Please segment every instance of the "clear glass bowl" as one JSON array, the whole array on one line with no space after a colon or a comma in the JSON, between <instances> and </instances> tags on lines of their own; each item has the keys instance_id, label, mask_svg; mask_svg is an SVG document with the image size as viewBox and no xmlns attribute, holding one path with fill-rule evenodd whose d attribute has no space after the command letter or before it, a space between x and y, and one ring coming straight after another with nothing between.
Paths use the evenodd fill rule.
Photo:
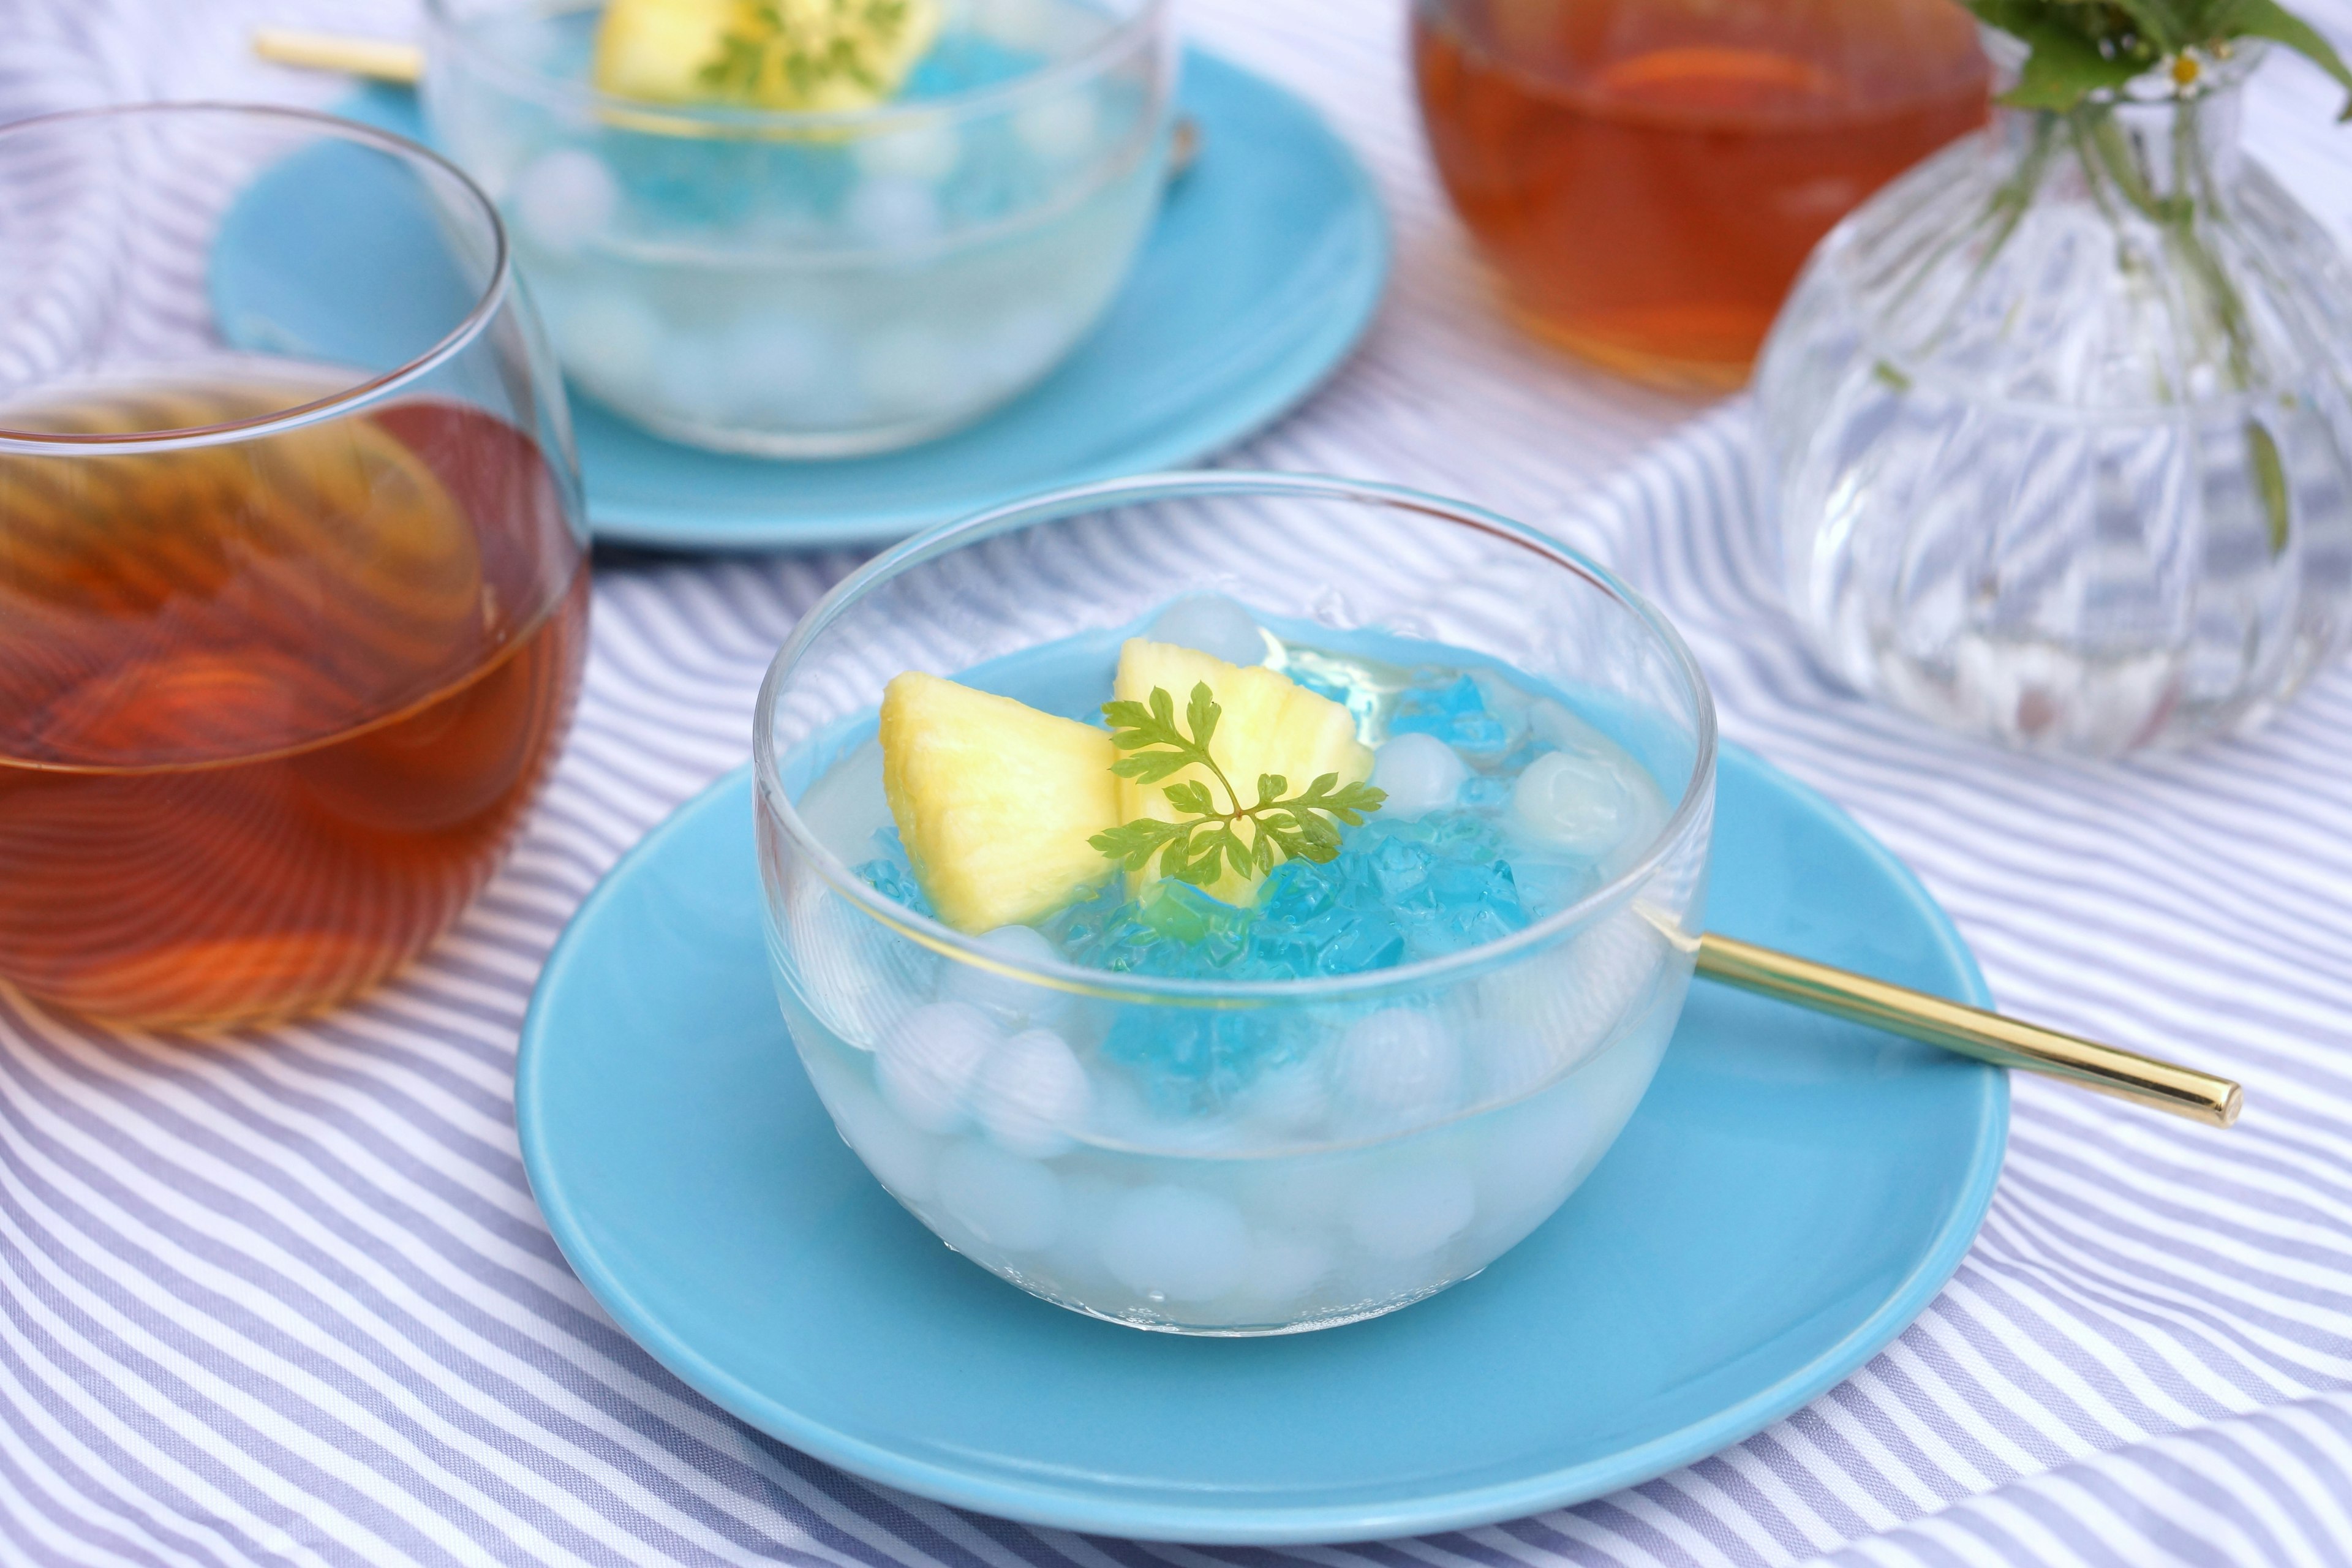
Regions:
<instances>
[{"instance_id":1,"label":"clear glass bowl","mask_svg":"<svg viewBox=\"0 0 2352 1568\"><path fill-rule=\"evenodd\" d=\"M2238 146L2241 103L2262 49L2249 43L2184 90L2158 72L2062 114L2000 110L1991 129L1931 159L1850 216L1818 249L1767 345L1757 380L1792 609L1824 660L1856 687L1945 726L2022 748L2103 755L2246 730L2271 715L2352 636L2352 275L2327 232ZM2013 75L2022 47L1990 33L1987 49Z\"/></svg>"},{"instance_id":2,"label":"clear glass bowl","mask_svg":"<svg viewBox=\"0 0 2352 1568\"><path fill-rule=\"evenodd\" d=\"M587 546L562 378L511 269L499 219L483 194L449 163L404 140L317 113L184 103L61 114L0 127L0 975L47 1003L141 1026L194 1028L262 1022L328 1007L373 985L441 935L489 879L552 767L575 702L589 641ZM202 282L241 198L263 180L286 223L244 238L235 296L207 297ZM356 319L330 322L335 354L312 350L320 278L377 279ZM377 258L388 246L409 260L390 271Z\"/></svg>"},{"instance_id":3,"label":"clear glass bowl","mask_svg":"<svg viewBox=\"0 0 2352 1568\"><path fill-rule=\"evenodd\" d=\"M1132 1326L1208 1334L1277 1333L1339 1324L1399 1308L1476 1272L1548 1217L1601 1158L1646 1089L1685 1000L1704 894L1713 807L1715 731L1712 700L1686 648L1658 614L1601 570L1528 529L1466 506L1384 487L1276 475L1207 474L1122 480L1021 502L925 534L868 563L809 614L774 662L759 700L757 836L777 991L801 1058L844 1138L887 1189L951 1247L1005 1279L1059 1305ZM1174 597L1201 590L1230 595L1259 616L1341 634L1371 631L1489 658L1599 727L1649 771L1672 811L1611 881L1514 935L1439 959L1358 974L1245 984L1161 978L1069 966L961 934L883 898L827 846L839 803L807 792L873 736L883 684L907 667L955 675L1076 718L1105 700L1120 637ZM1102 1042L1156 1029L1201 1041L1278 1032L1281 1063L1213 1103L1170 1110ZM1087 1084L1064 1086L1059 1121L998 1114L987 1100L1007 1037L1052 1029L1084 1066ZM1349 1100L1367 1040L1402 1031L1427 1047L1417 1092ZM971 1041L933 1029L942 1000L978 1005L997 1038L974 1068Z\"/></svg>"},{"instance_id":4,"label":"clear glass bowl","mask_svg":"<svg viewBox=\"0 0 2352 1568\"><path fill-rule=\"evenodd\" d=\"M424 100L436 139L497 198L568 372L582 390L663 436L710 447L778 457L836 457L906 447L969 423L1042 378L1076 345L1114 297L1155 214L1166 174L1174 60L1164 0L976 0L956 6L900 98L868 110L805 114L650 103L605 96L588 83L598 5L430 0Z\"/></svg>"}]
</instances>

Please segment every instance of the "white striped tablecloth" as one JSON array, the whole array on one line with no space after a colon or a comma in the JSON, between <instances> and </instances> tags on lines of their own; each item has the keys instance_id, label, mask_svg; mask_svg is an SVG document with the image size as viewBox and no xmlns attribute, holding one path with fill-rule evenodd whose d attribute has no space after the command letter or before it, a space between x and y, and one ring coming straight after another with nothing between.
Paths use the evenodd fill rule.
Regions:
<instances>
[{"instance_id":1,"label":"white striped tablecloth","mask_svg":"<svg viewBox=\"0 0 2352 1568\"><path fill-rule=\"evenodd\" d=\"M36 1563L786 1563L961 1568L1144 1568L1307 1562L1331 1568L1849 1564L2352 1563L2352 669L2324 675L2284 718L2249 742L2117 767L2026 760L1947 740L1840 692L1795 651L1756 542L1753 455L1742 409L1697 410L1561 364L1501 326L1426 171L1404 86L1397 0L1187 0L1187 27L1323 105L1380 177L1398 231L1396 289L1363 353L1312 403L1230 460L1387 479L1464 496L1549 526L1616 563L1675 615L1715 682L1727 732L1838 798L1915 867L1959 922L2004 1006L2082 1032L2169 1049L2245 1079L2252 1110L2226 1137L2021 1080L2008 1163L1982 1236L1945 1292L1866 1368L1799 1414L1700 1464L1574 1510L1427 1539L1293 1552L1166 1547L1029 1530L874 1489L752 1433L679 1386L615 1330L565 1268L535 1210L517 1156L509 1085L516 1031L541 955L599 873L677 802L746 755L751 695L770 652L848 558L606 562L598 570L592 665L573 742L513 861L452 938L385 992L323 1020L204 1048L88 1028L0 993L0 1561ZM320 98L320 84L246 61L243 31L256 17L401 31L399 6L352 0L0 0L0 120L74 103L167 96ZM2352 230L2352 142L2316 73L2281 60L2253 86L2249 140L2331 226ZM2352 33L2352 8L2332 0L2322 20Z\"/></svg>"}]
</instances>

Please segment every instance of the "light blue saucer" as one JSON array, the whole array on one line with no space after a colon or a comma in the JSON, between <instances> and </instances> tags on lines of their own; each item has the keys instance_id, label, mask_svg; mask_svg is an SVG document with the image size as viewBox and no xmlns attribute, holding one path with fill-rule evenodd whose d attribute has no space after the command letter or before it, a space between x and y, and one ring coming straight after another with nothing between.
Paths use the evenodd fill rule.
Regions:
<instances>
[{"instance_id":1,"label":"light blue saucer","mask_svg":"<svg viewBox=\"0 0 2352 1568\"><path fill-rule=\"evenodd\" d=\"M2006 1145L2006 1076L1904 1040L1698 984L1657 1080L1615 1148L1557 1216L1480 1276L1402 1312L1345 1328L1269 1340L1195 1340L1131 1331L1044 1304L952 1254L881 1190L835 1133L792 1050L764 965L747 769L688 804L620 862L583 905L548 961L523 1031L516 1092L520 1135L533 1190L565 1256L612 1316L683 1381L761 1431L866 1478L974 1510L1083 1531L1200 1542L1301 1542L1414 1533L1517 1517L1639 1482L1739 1440L1834 1385L1905 1328L1958 1265L1989 1205ZM1716 929L1980 1004L1986 988L1951 924L1902 865L1827 802L1747 753L1723 752L1710 922Z\"/></svg>"},{"instance_id":2,"label":"light blue saucer","mask_svg":"<svg viewBox=\"0 0 2352 1568\"><path fill-rule=\"evenodd\" d=\"M1195 165L1173 184L1126 287L1096 332L1045 382L975 426L904 452L858 459L788 463L715 454L656 438L574 391L573 410L592 530L602 539L680 549L807 548L883 542L1024 494L1130 473L1184 468L1238 441L1286 413L1337 368L1370 322L1386 279L1390 246L1378 197L1360 164L1310 108L1266 80L1196 49L1184 57L1179 100L1202 131ZM268 337L241 346L281 351L291 339L324 359L372 364L385 276L404 267L400 224L388 225L366 268L310 270L271 266L270 258L300 253L305 216L292 200L295 178L283 169L264 176L230 209L214 249L210 282L216 317L235 337L243 322L269 321ZM341 113L414 138L424 135L413 93L378 87L346 100ZM367 222L365 205L353 198L334 221Z\"/></svg>"}]
</instances>

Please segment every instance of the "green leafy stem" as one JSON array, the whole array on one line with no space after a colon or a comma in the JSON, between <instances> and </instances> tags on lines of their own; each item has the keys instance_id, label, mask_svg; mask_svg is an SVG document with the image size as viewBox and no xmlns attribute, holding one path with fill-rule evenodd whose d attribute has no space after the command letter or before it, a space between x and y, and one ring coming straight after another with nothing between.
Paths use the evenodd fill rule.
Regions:
<instances>
[{"instance_id":1,"label":"green leafy stem","mask_svg":"<svg viewBox=\"0 0 2352 1568\"><path fill-rule=\"evenodd\" d=\"M2238 37L2263 38L2302 53L2352 94L2352 73L2326 37L2275 0L1964 0L1980 20L2025 42L2030 51L2017 83L2001 100L2012 107L2066 112L2095 95L2108 93L2170 60L2176 90L2187 93L2203 73L2197 58L2225 58ZM2341 117L2352 120L2352 99Z\"/></svg>"},{"instance_id":2,"label":"green leafy stem","mask_svg":"<svg viewBox=\"0 0 2352 1568\"><path fill-rule=\"evenodd\" d=\"M1185 819L1139 818L1091 837L1088 844L1129 871L1143 869L1157 855L1163 874L1202 888L1218 880L1220 862L1244 878L1271 870L1277 855L1322 864L1335 858L1341 846L1339 825L1357 826L1385 803L1385 793L1364 783L1341 784L1337 773L1323 773L1297 796L1286 796L1290 785L1282 774L1260 774L1255 804L1248 804L1209 750L1223 711L1206 683L1194 686L1180 729L1171 695L1163 688L1152 689L1149 702L1117 700L1102 705L1104 717L1113 728L1112 744L1125 754L1111 767L1114 773L1150 785L1192 765L1203 768L1223 791L1228 806L1221 811L1207 782L1189 779L1167 785L1163 795Z\"/></svg>"}]
</instances>

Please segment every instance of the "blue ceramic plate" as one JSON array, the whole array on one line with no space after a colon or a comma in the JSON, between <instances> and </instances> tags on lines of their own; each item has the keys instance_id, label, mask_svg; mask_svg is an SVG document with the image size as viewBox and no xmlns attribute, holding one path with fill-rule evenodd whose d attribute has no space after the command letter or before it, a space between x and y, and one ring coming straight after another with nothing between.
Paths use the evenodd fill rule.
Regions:
<instances>
[{"instance_id":1,"label":"blue ceramic plate","mask_svg":"<svg viewBox=\"0 0 2352 1568\"><path fill-rule=\"evenodd\" d=\"M1126 287L1097 330L1048 380L973 427L904 452L858 459L786 463L712 453L656 438L575 392L574 416L592 528L600 538L662 547L697 549L803 548L877 543L1032 492L1130 473L1185 467L1239 440L1282 415L1331 374L1368 325L1385 280L1390 249L1380 202L1360 164L1310 109L1268 81L1195 50L1184 58L1179 99L1202 129L1196 164L1174 184ZM331 220L290 199L298 186L315 198L319 184L290 166L259 179L226 218L210 265L215 314L235 338L242 322L271 321L266 339L241 345L367 364L378 361L383 277L416 263L399 223L383 224L383 243L364 247L371 267L308 269L279 260L302 255L304 225L368 223L368 203L355 193ZM344 114L415 138L423 134L412 93L374 88L341 106Z\"/></svg>"},{"instance_id":2,"label":"blue ceramic plate","mask_svg":"<svg viewBox=\"0 0 2352 1568\"><path fill-rule=\"evenodd\" d=\"M1202 1542L1299 1542L1420 1532L1519 1516L1638 1482L1743 1438L1843 1380L1906 1325L1957 1268L1990 1202L2006 1143L2006 1076L1906 1041L1698 984L1657 1079L1617 1145L1558 1215L1481 1275L1419 1305L1352 1327L1265 1340L1189 1339L1129 1330L1048 1306L961 1259L889 1198L835 1135L787 1038L765 967L746 769L690 802L623 859L583 905L547 963L523 1031L516 1094L520 1142L536 1196L567 1258L610 1313L686 1384L776 1438L869 1479L978 1510L1091 1532ZM1985 987L1950 922L1900 863L1828 803L1747 753L1723 753L1710 917L1716 929L1980 1004Z\"/></svg>"}]
</instances>

